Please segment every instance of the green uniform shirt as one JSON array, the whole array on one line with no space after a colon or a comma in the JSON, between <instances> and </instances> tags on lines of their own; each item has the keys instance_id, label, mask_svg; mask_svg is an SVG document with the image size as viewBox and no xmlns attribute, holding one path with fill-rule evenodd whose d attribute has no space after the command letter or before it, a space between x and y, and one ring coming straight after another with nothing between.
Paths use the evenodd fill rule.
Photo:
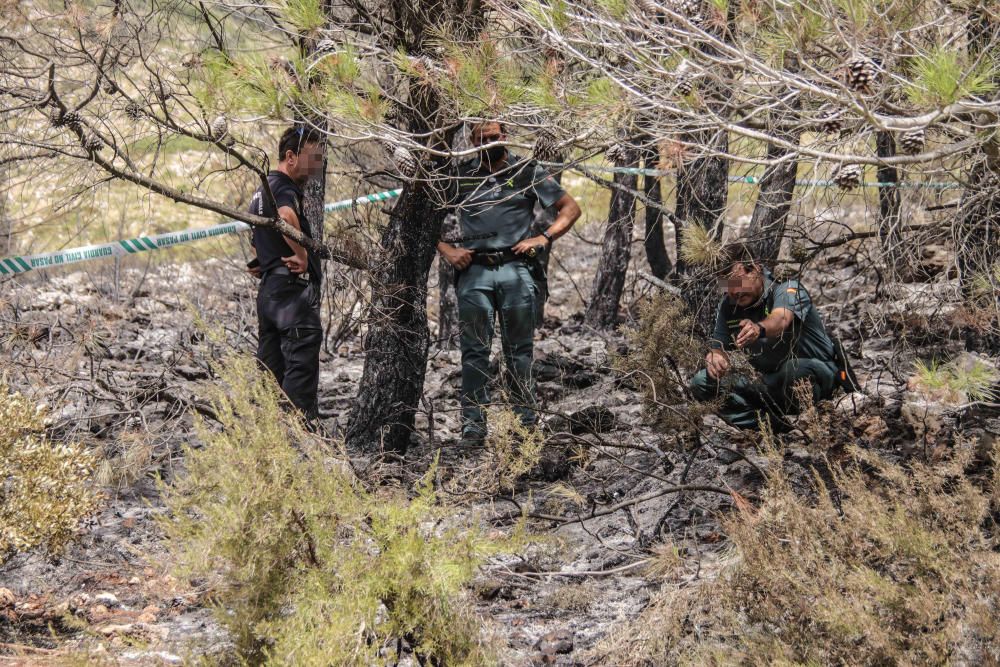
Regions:
<instances>
[{"instance_id":1,"label":"green uniform shirt","mask_svg":"<svg viewBox=\"0 0 1000 667\"><path fill-rule=\"evenodd\" d=\"M462 236L477 236L495 233L493 237L467 241L461 244L465 248L478 250L510 248L528 236L530 227L534 219L534 205L537 200L546 209L554 204L566 193L550 174L533 160L527 160L508 152L508 166L493 174L482 165L478 157L458 165L455 202L460 219Z\"/></svg>"},{"instance_id":2,"label":"green uniform shirt","mask_svg":"<svg viewBox=\"0 0 1000 667\"><path fill-rule=\"evenodd\" d=\"M744 350L750 355L751 364L758 370L765 373L776 371L789 357L808 358L834 363L834 347L820 316L805 288L796 280L776 283L769 272L765 272L763 297L758 303L746 308L730 303L728 294L720 300L711 346L728 350L736 349L735 340L740 328L738 323L745 318L758 323L776 309L782 308L790 311L794 316L791 325L777 338L768 337L757 341Z\"/></svg>"}]
</instances>

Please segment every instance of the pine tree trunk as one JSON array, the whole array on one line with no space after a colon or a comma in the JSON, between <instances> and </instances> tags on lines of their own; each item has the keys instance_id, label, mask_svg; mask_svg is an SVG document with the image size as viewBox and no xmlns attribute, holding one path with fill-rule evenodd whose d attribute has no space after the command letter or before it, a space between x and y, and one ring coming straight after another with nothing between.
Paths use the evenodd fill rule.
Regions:
<instances>
[{"instance_id":1,"label":"pine tree trunk","mask_svg":"<svg viewBox=\"0 0 1000 667\"><path fill-rule=\"evenodd\" d=\"M455 269L446 261L439 256L438 261L438 288L439 292L438 313L438 344L441 349L456 349L458 334L458 310L457 297L455 289ZM452 214L445 217L442 227L442 238L448 239L458 237L460 233L460 224L457 216Z\"/></svg>"},{"instance_id":2,"label":"pine tree trunk","mask_svg":"<svg viewBox=\"0 0 1000 667\"><path fill-rule=\"evenodd\" d=\"M671 261L666 249L663 225L663 209L649 204L662 205L662 190L661 177L645 174L643 178L643 190L649 203L645 207L645 226L644 247L647 261L653 275L662 280L672 271ZM658 170L659 162L658 152L654 146L646 149L643 153L643 165L646 170Z\"/></svg>"},{"instance_id":3,"label":"pine tree trunk","mask_svg":"<svg viewBox=\"0 0 1000 667\"><path fill-rule=\"evenodd\" d=\"M794 192L797 172L797 160L789 150L770 144L767 151L767 159L772 160L782 160L767 167L760 182L759 192L749 227L746 236L757 257L772 267L779 256ZM798 145L801 136L798 132L775 129L775 136ZM785 53L786 66L793 71L798 70L798 62L795 54ZM796 96L787 102L791 110L796 113L801 107L800 97Z\"/></svg>"},{"instance_id":4,"label":"pine tree trunk","mask_svg":"<svg viewBox=\"0 0 1000 667\"><path fill-rule=\"evenodd\" d=\"M720 154L693 159L679 171L677 178L677 201L675 211L676 239L678 250L682 247L684 228L695 223L710 231L714 238L721 239L724 229L724 217L728 193L728 160ZM694 138L695 143L721 153L728 151L728 133L717 132L712 136ZM680 274L687 273L690 268L679 254L675 270Z\"/></svg>"},{"instance_id":5,"label":"pine tree trunk","mask_svg":"<svg viewBox=\"0 0 1000 667\"><path fill-rule=\"evenodd\" d=\"M720 155L694 159L678 175L676 216L674 222L678 253L674 281L681 290L686 305L693 318L695 327L694 336L706 337L711 330L718 301L715 277L704 266L690 265L684 261L681 252L685 227L696 224L708 229L714 238L721 239L724 229L724 216L728 193L728 160ZM705 144L722 153L728 149L728 134L721 132L712 137L704 137Z\"/></svg>"},{"instance_id":6,"label":"pine tree trunk","mask_svg":"<svg viewBox=\"0 0 1000 667\"><path fill-rule=\"evenodd\" d=\"M901 213L901 194L898 187L878 187L879 201L878 230L883 254L891 271L895 269L899 252ZM896 156L896 146L891 132L881 131L876 134L877 157L884 158ZM899 179L898 170L892 165L879 165L877 171L877 179L879 183L890 183L898 185Z\"/></svg>"},{"instance_id":7,"label":"pine tree trunk","mask_svg":"<svg viewBox=\"0 0 1000 667\"><path fill-rule=\"evenodd\" d=\"M632 193L637 187L637 176L633 173L615 173L614 182L622 187L612 189L610 206L602 253L593 285L590 302L585 315L586 323L597 328L613 328L618 322L618 311L628 268L636 205L635 197ZM631 147L624 149L624 158L615 166L634 167L638 166L638 151Z\"/></svg>"},{"instance_id":8,"label":"pine tree trunk","mask_svg":"<svg viewBox=\"0 0 1000 667\"><path fill-rule=\"evenodd\" d=\"M785 232L786 223L794 192L797 167L797 159L791 158L768 166L760 182L760 189L746 237L756 256L768 265L772 265L778 258ZM767 152L768 159L773 160L788 156L789 152L782 148L770 145Z\"/></svg>"},{"instance_id":9,"label":"pine tree trunk","mask_svg":"<svg viewBox=\"0 0 1000 667\"><path fill-rule=\"evenodd\" d=\"M372 325L366 341L366 355L363 373L346 432L346 440L348 448L374 453L381 451L406 452L414 428L415 414L423 389L430 336L426 310L427 280L445 214L444 210L425 190L407 186L393 209L389 224L380 241L385 262L373 273Z\"/></svg>"}]
</instances>

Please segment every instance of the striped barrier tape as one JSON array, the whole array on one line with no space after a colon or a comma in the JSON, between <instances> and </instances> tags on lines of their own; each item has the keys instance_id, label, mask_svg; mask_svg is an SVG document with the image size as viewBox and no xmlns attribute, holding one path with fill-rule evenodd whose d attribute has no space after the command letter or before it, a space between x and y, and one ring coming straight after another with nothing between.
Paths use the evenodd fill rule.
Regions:
<instances>
[{"instance_id":1,"label":"striped barrier tape","mask_svg":"<svg viewBox=\"0 0 1000 667\"><path fill-rule=\"evenodd\" d=\"M8 257L0 260L0 276L24 273L39 268L47 268L114 256L121 256L155 250L226 234L248 230L251 226L237 221L231 221L222 224L200 229L192 229L117 241L40 254ZM330 212L388 200L400 195L402 189L395 189L325 204L324 211ZM862 187L880 187L960 189L960 184L935 182L925 183L905 182L899 183L863 182ZM602 172L660 176L672 174L673 170L658 170L638 168L587 166L582 169ZM827 187L836 185L832 180L796 180L796 185ZM728 182L754 184L759 184L761 179L754 176L728 176ZM571 164L542 162L543 166L570 168L576 168Z\"/></svg>"},{"instance_id":2,"label":"striped barrier tape","mask_svg":"<svg viewBox=\"0 0 1000 667\"><path fill-rule=\"evenodd\" d=\"M250 225L236 220L213 226L139 237L39 254L9 257L0 260L0 276L18 274L41 268L57 267L80 262L111 257L119 257L149 251L157 250L182 244L248 230ZM396 189L326 204L323 210L330 212L391 199L400 195L402 189Z\"/></svg>"},{"instance_id":3,"label":"striped barrier tape","mask_svg":"<svg viewBox=\"0 0 1000 667\"><path fill-rule=\"evenodd\" d=\"M666 176L675 174L677 170L668 170L627 167L612 167L597 165L584 165L568 163L539 162L544 166L549 167L606 173L610 173L659 176ZM911 188L916 189L923 188L944 190L949 189L961 189L965 187L958 183L930 182L925 183L904 181L899 183L885 182L864 182L859 185L863 187L871 187L880 188L897 187L905 189ZM798 179L795 185L806 186L832 187L837 185L833 180ZM727 181L735 183L758 184L762 181L760 177L749 175L747 176L729 176Z\"/></svg>"}]
</instances>

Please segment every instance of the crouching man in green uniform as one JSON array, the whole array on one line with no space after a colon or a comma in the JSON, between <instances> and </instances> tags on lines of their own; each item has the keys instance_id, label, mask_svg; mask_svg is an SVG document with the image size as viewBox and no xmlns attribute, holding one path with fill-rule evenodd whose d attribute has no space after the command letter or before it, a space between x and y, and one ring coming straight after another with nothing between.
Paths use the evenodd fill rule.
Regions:
<instances>
[{"instance_id":1,"label":"crouching man in green uniform","mask_svg":"<svg viewBox=\"0 0 1000 667\"><path fill-rule=\"evenodd\" d=\"M437 250L457 271L456 291L459 310L462 362L462 445L481 445L487 431L483 406L489 403L489 356L496 320L499 325L509 398L522 423L529 425L536 423L534 386L531 374L537 290L529 264L571 228L582 212L574 199L536 162L516 156L503 146L489 145L506 140L505 128L498 122L482 122L471 127L471 141L474 146L486 146L475 158L459 165L454 192L464 242L456 246L441 241ZM548 230L537 236L529 236L535 201L546 207L555 207L558 216Z\"/></svg>"},{"instance_id":2,"label":"crouching man in green uniform","mask_svg":"<svg viewBox=\"0 0 1000 667\"><path fill-rule=\"evenodd\" d=\"M777 431L787 430L788 425L783 416L798 411L793 390L798 380L807 379L811 383L813 401L829 398L838 384L838 372L834 345L806 289L797 281L778 282L743 243L732 243L724 248L719 283L725 293L720 302L713 334L705 361L707 367L692 377L691 386L694 397L699 400L723 399L719 416L740 429L758 429L761 419L768 419ZM739 350L748 354L750 365L763 376L757 383L732 372L728 351Z\"/></svg>"}]
</instances>

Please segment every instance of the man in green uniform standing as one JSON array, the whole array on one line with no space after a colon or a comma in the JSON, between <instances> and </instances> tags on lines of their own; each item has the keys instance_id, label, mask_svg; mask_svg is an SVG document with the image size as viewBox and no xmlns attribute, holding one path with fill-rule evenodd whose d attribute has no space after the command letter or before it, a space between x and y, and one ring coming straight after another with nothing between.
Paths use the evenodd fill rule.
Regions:
<instances>
[{"instance_id":1,"label":"man in green uniform standing","mask_svg":"<svg viewBox=\"0 0 1000 667\"><path fill-rule=\"evenodd\" d=\"M531 372L537 289L528 264L541 252L549 251L552 242L567 232L581 215L579 206L544 169L531 160L518 157L497 143L506 140L505 128L498 122L481 122L471 127L471 143L482 148L478 156L459 165L456 181L456 204L465 241L458 246L440 242L437 251L456 269L462 358L462 444L481 445L487 432L483 406L489 403L489 358L495 323L499 324L509 397L523 424L530 425L536 423L534 387ZM537 236L529 236L535 201L546 207L555 207L557 218L548 230Z\"/></svg>"},{"instance_id":2,"label":"man in green uniform standing","mask_svg":"<svg viewBox=\"0 0 1000 667\"><path fill-rule=\"evenodd\" d=\"M778 282L743 243L733 243L724 247L719 282L725 293L720 302L713 334L705 361L707 367L692 377L691 390L698 401L724 398L719 415L732 425L742 429L758 428L762 417L769 420L778 431L788 427L782 417L797 411L793 389L798 380L807 379L811 382L813 401L829 398L837 385L845 381L837 364L835 347L806 289L796 280ZM762 375L758 383L732 373L728 351L739 350L748 354L750 365Z\"/></svg>"}]
</instances>

